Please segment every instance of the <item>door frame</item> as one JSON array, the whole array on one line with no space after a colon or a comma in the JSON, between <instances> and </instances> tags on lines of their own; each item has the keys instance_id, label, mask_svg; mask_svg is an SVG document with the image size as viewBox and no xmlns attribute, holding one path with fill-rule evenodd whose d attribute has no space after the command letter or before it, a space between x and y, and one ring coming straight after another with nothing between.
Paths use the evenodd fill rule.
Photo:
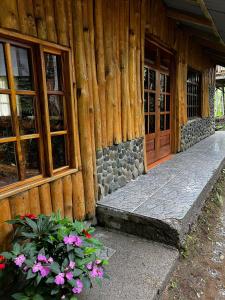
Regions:
<instances>
[{"instance_id":1,"label":"door frame","mask_svg":"<svg viewBox=\"0 0 225 300\"><path fill-rule=\"evenodd\" d=\"M155 37L151 35L146 35L144 41L144 50L146 46L146 44L151 45L151 44L157 47L171 55L171 59L170 76L170 87L171 91L170 100L170 111L171 109L170 116L170 124L171 132L170 136L171 140L171 154L172 154L176 153L178 149L178 145L176 143L176 136L175 134L180 130L179 125L176 120L178 116L179 113L175 101L177 100L176 93L176 62L177 56L176 58L177 53L174 49L170 48L165 44L161 41ZM145 171L147 172L151 167L157 164L158 161L159 165L161 161L165 161L166 157L163 158L148 166L147 162L146 147L146 136L144 133L144 157ZM144 63L143 67L144 69L145 61L145 53L144 55ZM143 117L144 115L144 104L143 106ZM142 82L144 82L144 78L142 78ZM144 125L144 118L143 120L143 127ZM143 93L143 98L144 96L144 91Z\"/></svg>"}]
</instances>

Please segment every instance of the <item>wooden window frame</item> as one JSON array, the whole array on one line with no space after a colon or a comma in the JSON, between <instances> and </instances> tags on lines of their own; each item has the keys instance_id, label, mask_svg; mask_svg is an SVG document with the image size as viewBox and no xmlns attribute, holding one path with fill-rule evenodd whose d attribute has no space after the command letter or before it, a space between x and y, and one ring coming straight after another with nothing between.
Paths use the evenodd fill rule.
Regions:
<instances>
[{"instance_id":1,"label":"wooden window frame","mask_svg":"<svg viewBox=\"0 0 225 300\"><path fill-rule=\"evenodd\" d=\"M2 138L0 140L0 144L8 142L16 142L17 147L16 154L21 157L16 157L18 163L17 167L18 175L20 174L19 166L19 162L23 162L21 154L22 153L20 141L30 139L39 139L39 153L40 175L35 176L25 179L18 176L18 181L4 186L0 188L0 193L4 193L25 186L30 183L34 183L40 181L41 185L45 180L47 181L52 178L64 176L78 171L78 162L76 144L76 140L78 137L78 132L75 125L75 105L73 93L72 66L71 50L69 48L32 38L33 39L26 38L22 35L16 33L7 37L0 37L0 41L3 45L5 53L6 67L8 83L8 89L1 89L0 94L8 94L10 98L10 104L12 119L12 125L15 136ZM71 126L67 126L66 130L50 133L50 124L48 108L48 93L46 83L44 54L45 52L61 56L62 64L62 75L64 83L64 89L61 94L64 98L64 109L67 113L65 120ZM34 91L15 90L14 86L13 69L11 60L10 45L17 46L30 49L33 86ZM16 95L32 95L40 101L39 106L36 99L36 117L37 133L31 134L20 135L19 130L19 124L16 113ZM53 167L51 145L51 136L67 135L67 148L64 149L67 151L68 164L60 168L54 170ZM18 40L18 36L23 39ZM44 140L48 142L43 143ZM41 121L43 121L43 127Z\"/></svg>"},{"instance_id":2,"label":"wooden window frame","mask_svg":"<svg viewBox=\"0 0 225 300\"><path fill-rule=\"evenodd\" d=\"M187 114L188 120L193 120L197 118L201 118L202 98L202 76L201 72L197 70L190 67L188 67L187 72ZM190 72L195 73L198 78L198 82L190 81L189 78L188 73ZM191 94L189 91L191 85L192 86L192 90ZM193 92L193 87L195 87L197 91L195 92ZM189 84L189 88L188 86Z\"/></svg>"}]
</instances>

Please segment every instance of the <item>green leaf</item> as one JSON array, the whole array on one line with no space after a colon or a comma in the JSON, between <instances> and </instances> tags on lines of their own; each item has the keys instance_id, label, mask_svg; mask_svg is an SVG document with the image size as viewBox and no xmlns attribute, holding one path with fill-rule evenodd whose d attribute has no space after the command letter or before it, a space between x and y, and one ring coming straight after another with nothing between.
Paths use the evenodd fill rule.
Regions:
<instances>
[{"instance_id":1,"label":"green leaf","mask_svg":"<svg viewBox=\"0 0 225 300\"><path fill-rule=\"evenodd\" d=\"M83 277L82 280L83 284L86 289L89 289L91 286L91 282L89 278L87 277Z\"/></svg>"},{"instance_id":2,"label":"green leaf","mask_svg":"<svg viewBox=\"0 0 225 300\"><path fill-rule=\"evenodd\" d=\"M85 255L88 255L96 252L98 250L95 248L86 248L84 252Z\"/></svg>"},{"instance_id":3,"label":"green leaf","mask_svg":"<svg viewBox=\"0 0 225 300\"><path fill-rule=\"evenodd\" d=\"M36 278L36 283L38 286L42 278L38 273L38 276Z\"/></svg>"},{"instance_id":4,"label":"green leaf","mask_svg":"<svg viewBox=\"0 0 225 300\"><path fill-rule=\"evenodd\" d=\"M75 287L76 283L77 282L73 279L71 280L69 280L68 283L73 287Z\"/></svg>"},{"instance_id":5,"label":"green leaf","mask_svg":"<svg viewBox=\"0 0 225 300\"><path fill-rule=\"evenodd\" d=\"M102 287L102 283L101 279L97 278L95 278L96 283L97 283L100 288Z\"/></svg>"},{"instance_id":6,"label":"green leaf","mask_svg":"<svg viewBox=\"0 0 225 300\"><path fill-rule=\"evenodd\" d=\"M55 262L53 262L50 267L53 273L57 274L61 272L59 264Z\"/></svg>"},{"instance_id":7,"label":"green leaf","mask_svg":"<svg viewBox=\"0 0 225 300\"><path fill-rule=\"evenodd\" d=\"M4 256L6 259L12 259L13 258L13 254L12 254L9 252L2 252L0 255Z\"/></svg>"},{"instance_id":8,"label":"green leaf","mask_svg":"<svg viewBox=\"0 0 225 300\"><path fill-rule=\"evenodd\" d=\"M84 254L82 249L80 248L75 248L74 251L77 256L81 258L84 258Z\"/></svg>"},{"instance_id":9,"label":"green leaf","mask_svg":"<svg viewBox=\"0 0 225 300\"><path fill-rule=\"evenodd\" d=\"M103 260L102 261L102 265L108 265L109 263L109 261L105 259Z\"/></svg>"},{"instance_id":10,"label":"green leaf","mask_svg":"<svg viewBox=\"0 0 225 300\"><path fill-rule=\"evenodd\" d=\"M76 278L77 277L80 276L83 272L83 270L77 269L78 268L74 269L73 274Z\"/></svg>"},{"instance_id":11,"label":"green leaf","mask_svg":"<svg viewBox=\"0 0 225 300\"><path fill-rule=\"evenodd\" d=\"M69 299L72 300L78 300L78 298L74 296L73 296Z\"/></svg>"},{"instance_id":12,"label":"green leaf","mask_svg":"<svg viewBox=\"0 0 225 300\"><path fill-rule=\"evenodd\" d=\"M59 289L57 288L51 290L51 295L55 295L55 294L59 293Z\"/></svg>"},{"instance_id":13,"label":"green leaf","mask_svg":"<svg viewBox=\"0 0 225 300\"><path fill-rule=\"evenodd\" d=\"M20 245L17 243L15 243L13 247L13 253L16 255L20 254Z\"/></svg>"},{"instance_id":14,"label":"green leaf","mask_svg":"<svg viewBox=\"0 0 225 300\"><path fill-rule=\"evenodd\" d=\"M47 285L49 282L49 284L54 283L54 277L49 277L46 281Z\"/></svg>"},{"instance_id":15,"label":"green leaf","mask_svg":"<svg viewBox=\"0 0 225 300\"><path fill-rule=\"evenodd\" d=\"M21 235L25 237L31 239L29 238L33 239L31 238L36 238L37 236L37 234L33 233L26 232L22 232Z\"/></svg>"},{"instance_id":16,"label":"green leaf","mask_svg":"<svg viewBox=\"0 0 225 300\"><path fill-rule=\"evenodd\" d=\"M37 232L38 228L36 222L35 222L29 218L25 217L25 219L27 223L32 229L34 232Z\"/></svg>"},{"instance_id":17,"label":"green leaf","mask_svg":"<svg viewBox=\"0 0 225 300\"><path fill-rule=\"evenodd\" d=\"M34 278L36 276L35 272L34 274L30 268L28 272L27 271L27 275L26 279L28 280Z\"/></svg>"},{"instance_id":18,"label":"green leaf","mask_svg":"<svg viewBox=\"0 0 225 300\"><path fill-rule=\"evenodd\" d=\"M12 295L13 298L17 300L29 300L29 296L28 298L25 294L21 293L16 293Z\"/></svg>"},{"instance_id":19,"label":"green leaf","mask_svg":"<svg viewBox=\"0 0 225 300\"><path fill-rule=\"evenodd\" d=\"M32 299L33 300L44 300L44 298L39 294L37 294L33 296Z\"/></svg>"}]
</instances>

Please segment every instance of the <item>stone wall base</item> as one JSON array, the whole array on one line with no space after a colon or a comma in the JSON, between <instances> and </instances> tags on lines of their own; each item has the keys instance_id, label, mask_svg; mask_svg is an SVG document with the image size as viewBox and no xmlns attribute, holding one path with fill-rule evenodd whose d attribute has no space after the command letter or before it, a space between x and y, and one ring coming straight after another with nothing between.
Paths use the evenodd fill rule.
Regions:
<instances>
[{"instance_id":1,"label":"stone wall base","mask_svg":"<svg viewBox=\"0 0 225 300\"><path fill-rule=\"evenodd\" d=\"M98 190L98 198L100 199L110 193L125 185L133 179L135 179L144 172L144 159L143 138L133 140L129 141L116 145L111 146L98 151L97 150L96 157L97 170Z\"/></svg>"}]
</instances>

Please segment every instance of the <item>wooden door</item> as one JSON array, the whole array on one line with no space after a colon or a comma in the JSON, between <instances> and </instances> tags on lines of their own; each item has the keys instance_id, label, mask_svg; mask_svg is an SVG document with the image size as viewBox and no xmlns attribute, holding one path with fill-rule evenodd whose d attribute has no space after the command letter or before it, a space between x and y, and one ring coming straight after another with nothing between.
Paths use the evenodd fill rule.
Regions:
<instances>
[{"instance_id":1,"label":"wooden door","mask_svg":"<svg viewBox=\"0 0 225 300\"><path fill-rule=\"evenodd\" d=\"M171 153L171 106L170 75L171 55L154 45L150 44L145 50L144 84L144 103L145 125L146 154L148 166L168 155Z\"/></svg>"}]
</instances>

